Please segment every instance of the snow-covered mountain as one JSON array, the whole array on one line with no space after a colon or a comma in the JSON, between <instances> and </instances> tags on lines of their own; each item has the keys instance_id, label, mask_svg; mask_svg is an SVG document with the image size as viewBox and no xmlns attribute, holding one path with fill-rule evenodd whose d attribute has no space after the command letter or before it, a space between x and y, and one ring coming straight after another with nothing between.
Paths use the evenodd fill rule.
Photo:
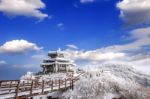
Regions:
<instances>
[{"instance_id":1,"label":"snow-covered mountain","mask_svg":"<svg viewBox=\"0 0 150 99\"><path fill-rule=\"evenodd\" d=\"M93 66L86 68L86 72L84 76L82 77L75 83L74 90L70 90L64 93L63 96L64 98L75 99L150 99L150 76L142 73L136 70L134 67L126 65L114 64L104 64L104 65L93 67L95 66Z\"/></svg>"},{"instance_id":2,"label":"snow-covered mountain","mask_svg":"<svg viewBox=\"0 0 150 99\"><path fill-rule=\"evenodd\" d=\"M150 99L150 75L147 75L137 70L132 66L120 64L102 64L104 65L96 66L89 66L85 68L84 69L85 73L79 80L75 82L73 90L68 90L65 92L63 91L59 92L55 92L56 96L62 97L60 98L63 99L107 99ZM66 77L61 74L56 74L54 75L45 75L41 76L41 79L48 80L49 78L51 79L55 79L59 77ZM21 78L26 79L34 79L34 75L30 72L26 75Z\"/></svg>"},{"instance_id":3,"label":"snow-covered mountain","mask_svg":"<svg viewBox=\"0 0 150 99\"><path fill-rule=\"evenodd\" d=\"M105 64L101 66L100 65L99 69L105 71L110 71L111 73L112 74L118 77L123 78L127 80L135 81L136 82L146 87L150 87L150 75L144 74L144 73L137 70L132 66L120 64Z\"/></svg>"}]
</instances>

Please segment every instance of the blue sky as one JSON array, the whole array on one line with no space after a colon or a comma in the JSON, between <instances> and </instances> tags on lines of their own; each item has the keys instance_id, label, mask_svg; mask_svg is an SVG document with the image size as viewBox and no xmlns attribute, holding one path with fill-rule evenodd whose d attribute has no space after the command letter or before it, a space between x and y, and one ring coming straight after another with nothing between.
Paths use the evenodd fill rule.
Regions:
<instances>
[{"instance_id":1,"label":"blue sky","mask_svg":"<svg viewBox=\"0 0 150 99\"><path fill-rule=\"evenodd\" d=\"M59 48L69 53L72 53L73 56L69 56L79 65L84 62L90 64L100 64L103 62L119 62L128 64L131 63L135 65L139 64L139 68L146 72L150 72L145 70L150 67L146 64L149 64L150 56L149 47L150 43L150 29L149 25L150 21L150 13L146 10L150 9L149 1L145 0L142 1L138 0L137 1L133 0L75 0L31 0L27 1L23 0L1 0L0 3L0 79L17 79L28 71L32 71L36 72L40 70L40 64L42 60L49 50L56 50ZM90 58L92 55L93 59Z\"/></svg>"}]
</instances>

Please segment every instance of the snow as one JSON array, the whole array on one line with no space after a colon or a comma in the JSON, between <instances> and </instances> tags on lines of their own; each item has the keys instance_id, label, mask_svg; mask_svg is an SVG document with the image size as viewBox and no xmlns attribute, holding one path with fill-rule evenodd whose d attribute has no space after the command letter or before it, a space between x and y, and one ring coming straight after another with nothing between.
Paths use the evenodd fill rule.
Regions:
<instances>
[{"instance_id":1,"label":"snow","mask_svg":"<svg viewBox=\"0 0 150 99\"><path fill-rule=\"evenodd\" d=\"M27 72L27 74L23 75L20 79L21 81L34 80L35 79L35 75L31 72Z\"/></svg>"},{"instance_id":2,"label":"snow","mask_svg":"<svg viewBox=\"0 0 150 99\"><path fill-rule=\"evenodd\" d=\"M62 96L65 99L65 98L72 99L108 99L117 98L136 99L150 99L148 92L150 92L149 84L147 85L145 85L145 81L142 79L147 79L147 83L149 83L150 81L150 76L143 74L142 74L133 68L135 67L130 66L115 64L105 64L103 65L95 67L93 66L87 68L86 70L86 74L83 76L75 83L74 90L70 90L64 93Z\"/></svg>"},{"instance_id":3,"label":"snow","mask_svg":"<svg viewBox=\"0 0 150 99\"><path fill-rule=\"evenodd\" d=\"M84 68L84 75L81 76L79 80L77 80L74 84L74 89L72 90L63 91L59 91L58 90L58 86L56 86L52 89L56 89L57 91L53 92L51 92L51 88L45 88L44 91L49 91L49 95L45 95L33 97L33 99L42 99L39 97L43 97L41 98L45 99L47 96L60 97L60 99L106 99L110 99L114 98L119 99L117 98L126 99L150 99L150 94L149 96L150 90L150 76L142 73L138 71L132 66L121 64L102 64L104 65L95 66L91 66ZM63 73L54 73L56 74L42 75L38 75L38 80L41 81L57 80L61 79L63 80L71 77L72 76L67 76L71 74ZM35 79L37 76L30 72L27 73L27 74L22 77L21 78L22 81L30 81L31 79ZM38 88L34 90L33 89L33 93L41 93L42 89ZM25 94L29 94L29 92L25 92L23 93L19 93L19 95ZM74 73L73 75L74 77L79 75L80 74ZM11 94L7 95L9 96L2 96L5 97L10 97ZM62 88L65 86L63 85L60 86ZM69 82L68 81L67 86L69 86ZM14 95L13 93L12 96Z\"/></svg>"},{"instance_id":4,"label":"snow","mask_svg":"<svg viewBox=\"0 0 150 99\"><path fill-rule=\"evenodd\" d=\"M122 96L116 93L105 93L104 98L105 99L112 99L112 97L116 97L118 99Z\"/></svg>"},{"instance_id":5,"label":"snow","mask_svg":"<svg viewBox=\"0 0 150 99\"><path fill-rule=\"evenodd\" d=\"M38 96L34 96L33 99L47 99L47 95L40 95Z\"/></svg>"},{"instance_id":6,"label":"snow","mask_svg":"<svg viewBox=\"0 0 150 99\"><path fill-rule=\"evenodd\" d=\"M58 80L60 79L62 80L72 78L72 77L68 75L71 75L67 73L53 73L55 74L45 75L39 75L38 81L41 82L44 80L45 81L49 81L53 80L54 81L53 86L54 84L53 89L52 91L51 86L52 85L45 85L44 88L45 86L44 91L45 91L50 93L52 94L51 95L55 96L59 95L58 90L59 89ZM31 84L32 79L34 79L38 76L36 75L35 75L31 72L27 72L27 74L25 74L25 75L21 77L21 82L20 84L22 84L24 81L25 83L30 82ZM9 89L6 88L2 89L1 87L0 92L0 94L7 93L3 95L0 95L0 99L10 98L15 96L15 93L10 93L9 91L10 87ZM42 91L41 86L40 87L34 88L32 92L33 93L39 93L39 95ZM26 95L29 95L30 93L30 91L25 91L27 92L20 92L19 91L18 96ZM69 87L70 85L70 81L67 81L66 83L66 87ZM62 85L61 83L60 88L65 88L65 84ZM12 88L11 92L15 92L15 89L17 88ZM53 94L51 93L54 89L56 91L54 95L54 92ZM80 74L77 74L73 75L73 77L79 76L78 75ZM54 82L57 81L57 83ZM39 98L37 97L36 97L37 99ZM31 87L30 85L29 87Z\"/></svg>"},{"instance_id":7,"label":"snow","mask_svg":"<svg viewBox=\"0 0 150 99\"><path fill-rule=\"evenodd\" d=\"M53 96L57 96L59 93L56 91L56 92L53 92L51 91L51 87L50 86L45 86L46 88L44 88L44 91L46 91L49 92L49 95L51 94L51 95L53 95ZM15 93L11 93L11 94L4 94L4 95L0 95L0 99L12 98L12 97L15 97ZM22 96L22 95L29 95L30 94L30 91L20 92L18 93L18 96ZM42 89L40 88L35 89L32 91L32 93L37 93L40 94L42 92ZM59 86L53 86L53 90L58 90L59 89ZM69 87L70 86L70 82L69 81L66 83L66 87ZM64 88L65 87L65 85L61 85L60 88ZM36 98L38 98L38 96ZM44 97L43 99L45 99ZM14 91L14 90L13 90ZM52 93L51 92L52 92Z\"/></svg>"}]
</instances>

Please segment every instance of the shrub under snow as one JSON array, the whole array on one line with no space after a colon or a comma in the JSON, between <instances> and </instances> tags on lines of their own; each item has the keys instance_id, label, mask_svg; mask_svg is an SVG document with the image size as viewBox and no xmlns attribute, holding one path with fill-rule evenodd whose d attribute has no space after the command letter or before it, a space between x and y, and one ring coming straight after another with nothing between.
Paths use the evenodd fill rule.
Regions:
<instances>
[{"instance_id":1,"label":"shrub under snow","mask_svg":"<svg viewBox=\"0 0 150 99\"><path fill-rule=\"evenodd\" d=\"M35 79L35 75L31 72L27 72L27 74L23 75L20 79L21 81L34 80Z\"/></svg>"},{"instance_id":2,"label":"shrub under snow","mask_svg":"<svg viewBox=\"0 0 150 99\"><path fill-rule=\"evenodd\" d=\"M79 78L81 79L77 81L74 86L74 90L70 90L64 93L62 97L64 98L71 99L114 99L112 98L119 99L150 99L150 96L148 96L148 92L150 92L150 89L143 86L146 84L141 82L143 79L147 79L148 84L149 82L149 76L144 75L138 72L133 68L129 66L117 65L104 65L96 68L88 69L83 77Z\"/></svg>"}]
</instances>

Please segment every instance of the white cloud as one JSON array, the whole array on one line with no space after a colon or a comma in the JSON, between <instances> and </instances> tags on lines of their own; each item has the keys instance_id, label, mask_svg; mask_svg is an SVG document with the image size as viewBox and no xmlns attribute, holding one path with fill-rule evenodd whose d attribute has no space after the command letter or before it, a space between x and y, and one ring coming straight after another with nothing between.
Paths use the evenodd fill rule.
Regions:
<instances>
[{"instance_id":1,"label":"white cloud","mask_svg":"<svg viewBox=\"0 0 150 99\"><path fill-rule=\"evenodd\" d=\"M126 24L130 25L143 24L143 23L145 24L149 24L150 22L150 0L123 0L117 3L117 7L121 10L120 12L120 16L126 23Z\"/></svg>"},{"instance_id":2,"label":"white cloud","mask_svg":"<svg viewBox=\"0 0 150 99\"><path fill-rule=\"evenodd\" d=\"M75 60L75 61L79 67L86 66L95 66L99 65L98 66L102 64L114 64L131 65L135 67L135 68L145 73L150 74L150 64L149 66L150 62L150 53L145 53L145 54L141 52L140 53L120 52L107 51L103 52L101 48L100 49L90 50L89 51L77 50L65 49L66 53L68 53L68 57L74 60Z\"/></svg>"},{"instance_id":3,"label":"white cloud","mask_svg":"<svg viewBox=\"0 0 150 99\"><path fill-rule=\"evenodd\" d=\"M77 4L73 4L73 7L78 8L79 8L79 5Z\"/></svg>"},{"instance_id":4,"label":"white cloud","mask_svg":"<svg viewBox=\"0 0 150 99\"><path fill-rule=\"evenodd\" d=\"M74 49L78 49L78 47L77 46L72 44L67 44L69 45L65 45L69 48Z\"/></svg>"},{"instance_id":5,"label":"white cloud","mask_svg":"<svg viewBox=\"0 0 150 99\"><path fill-rule=\"evenodd\" d=\"M8 41L4 43L4 44L0 46L0 52L3 53L22 53L26 52L30 50L36 51L40 51L42 48L43 47L39 47L34 43L29 42L25 40L11 40L13 41Z\"/></svg>"},{"instance_id":6,"label":"white cloud","mask_svg":"<svg viewBox=\"0 0 150 99\"><path fill-rule=\"evenodd\" d=\"M31 17L35 17L41 20L49 16L48 15L48 14L43 13L39 10L45 8L45 4L40 0L0 0L0 11L7 15L12 16L22 16Z\"/></svg>"},{"instance_id":7,"label":"white cloud","mask_svg":"<svg viewBox=\"0 0 150 99\"><path fill-rule=\"evenodd\" d=\"M46 55L44 54L36 54L38 55L33 55L31 58L34 60L39 60L42 61L45 57L46 59Z\"/></svg>"},{"instance_id":8,"label":"white cloud","mask_svg":"<svg viewBox=\"0 0 150 99\"><path fill-rule=\"evenodd\" d=\"M117 52L119 53L115 52L108 52L104 53L97 49L98 50L91 50L87 51L79 50L74 50L69 49L65 50L67 53L69 53L69 54L68 58L69 57L72 59L76 60L80 60L95 61L101 61L99 62L103 61L115 59L119 59L125 57L125 54L123 53Z\"/></svg>"},{"instance_id":9,"label":"white cloud","mask_svg":"<svg viewBox=\"0 0 150 99\"><path fill-rule=\"evenodd\" d=\"M80 3L85 4L97 2L107 2L112 0L80 0ZM78 8L78 5L74 4L76 5L73 6Z\"/></svg>"},{"instance_id":10,"label":"white cloud","mask_svg":"<svg viewBox=\"0 0 150 99\"><path fill-rule=\"evenodd\" d=\"M137 69L144 72L148 74L150 74L150 57L146 57L148 58L145 58L138 60L132 62L133 65L138 67L137 68Z\"/></svg>"},{"instance_id":11,"label":"white cloud","mask_svg":"<svg viewBox=\"0 0 150 99\"><path fill-rule=\"evenodd\" d=\"M150 46L150 27L145 27L147 28L141 28L133 30L130 32L130 37L128 38L135 40L130 43L125 44L121 45L115 45L107 47L100 49L103 51L129 51L133 50L140 49L144 46Z\"/></svg>"},{"instance_id":12,"label":"white cloud","mask_svg":"<svg viewBox=\"0 0 150 99\"><path fill-rule=\"evenodd\" d=\"M91 3L95 1L96 0L80 0L80 3Z\"/></svg>"},{"instance_id":13,"label":"white cloud","mask_svg":"<svg viewBox=\"0 0 150 99\"><path fill-rule=\"evenodd\" d=\"M141 28L132 30L129 37L131 41L130 43L119 45L114 45L102 48L97 48L99 49L85 51L83 50L76 50L66 49L65 51L71 55L67 57L69 57L73 59L81 65L97 65L105 63L115 63L133 65L138 69L148 73L150 70L147 69L150 68L150 54L149 50L144 50L144 48L146 45L149 49L150 45L150 27L145 27L147 28ZM83 62L84 61L86 62Z\"/></svg>"},{"instance_id":14,"label":"white cloud","mask_svg":"<svg viewBox=\"0 0 150 99\"><path fill-rule=\"evenodd\" d=\"M138 60L132 62L136 65L145 66L149 66L150 68L150 57L146 57L148 58L145 58Z\"/></svg>"},{"instance_id":15,"label":"white cloud","mask_svg":"<svg viewBox=\"0 0 150 99\"><path fill-rule=\"evenodd\" d=\"M36 64L16 64L18 65L13 65L13 67L18 68L27 68L31 69L32 68L37 68L35 69L40 68L40 66Z\"/></svg>"},{"instance_id":16,"label":"white cloud","mask_svg":"<svg viewBox=\"0 0 150 99\"><path fill-rule=\"evenodd\" d=\"M140 28L136 29L131 32L132 33L132 37L136 39L143 39L150 38L150 27L145 27L147 28Z\"/></svg>"},{"instance_id":17,"label":"white cloud","mask_svg":"<svg viewBox=\"0 0 150 99\"><path fill-rule=\"evenodd\" d=\"M64 27L64 23L61 22L57 24L58 29L59 28L63 28Z\"/></svg>"},{"instance_id":18,"label":"white cloud","mask_svg":"<svg viewBox=\"0 0 150 99\"><path fill-rule=\"evenodd\" d=\"M0 62L0 66L6 65L8 63L5 61L1 60Z\"/></svg>"}]
</instances>

